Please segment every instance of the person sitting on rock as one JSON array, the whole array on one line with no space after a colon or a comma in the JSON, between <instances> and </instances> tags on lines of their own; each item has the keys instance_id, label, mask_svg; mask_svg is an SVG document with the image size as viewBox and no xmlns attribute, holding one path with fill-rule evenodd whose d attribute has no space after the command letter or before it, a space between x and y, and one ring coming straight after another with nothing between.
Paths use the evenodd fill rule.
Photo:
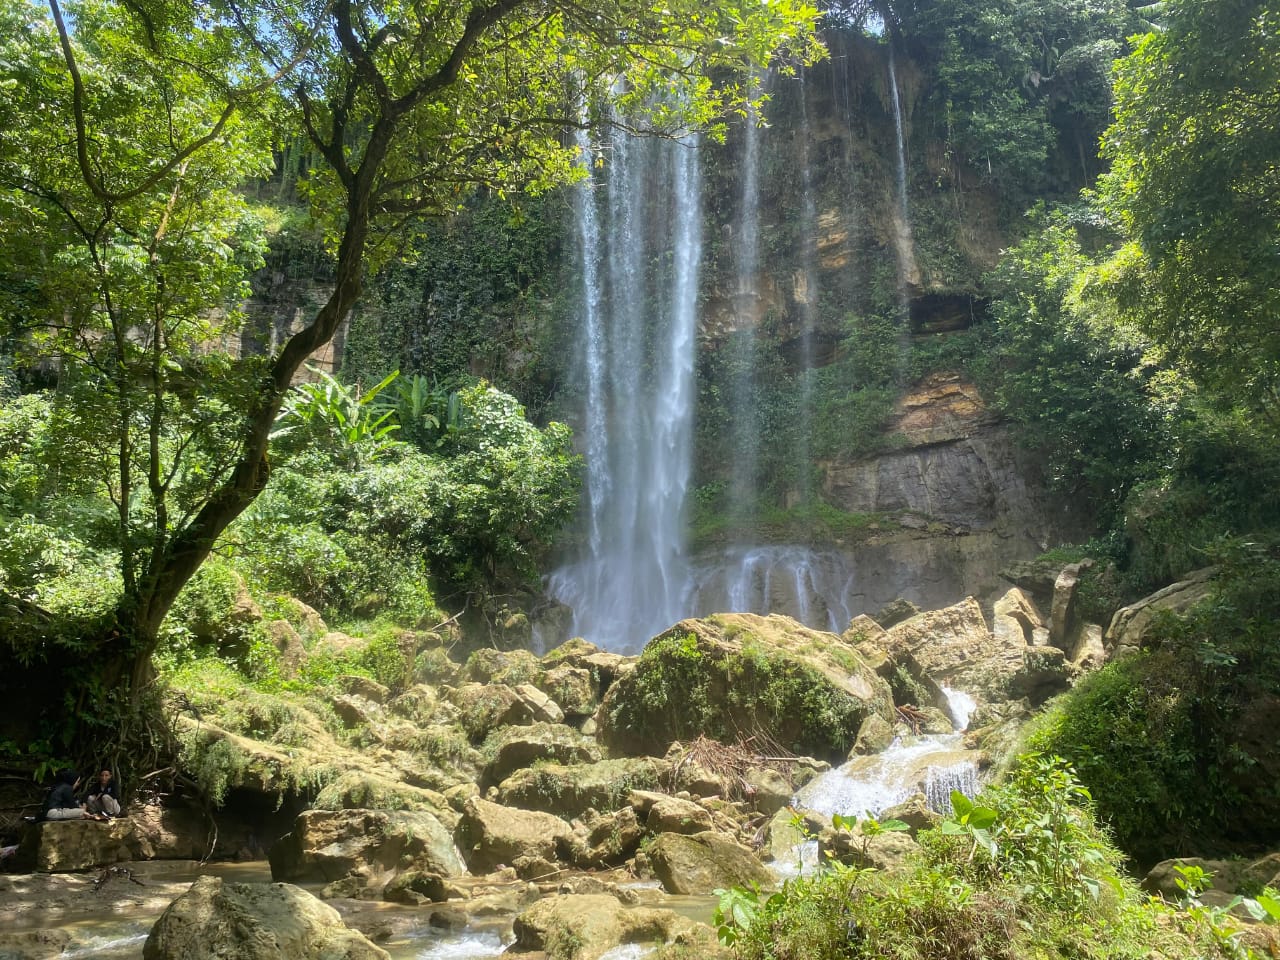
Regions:
<instances>
[{"instance_id":1,"label":"person sitting on rock","mask_svg":"<svg viewBox=\"0 0 1280 960\"><path fill-rule=\"evenodd\" d=\"M43 820L64 820L83 819L106 820L106 815L91 813L75 800L75 791L81 780L72 770L65 769L58 772L55 778L55 784L46 798L43 811Z\"/></svg>"},{"instance_id":2,"label":"person sitting on rock","mask_svg":"<svg viewBox=\"0 0 1280 960\"><path fill-rule=\"evenodd\" d=\"M110 817L118 817L122 815L117 789L110 769L104 768L99 773L91 782L85 797L85 809L92 814L100 814Z\"/></svg>"}]
</instances>

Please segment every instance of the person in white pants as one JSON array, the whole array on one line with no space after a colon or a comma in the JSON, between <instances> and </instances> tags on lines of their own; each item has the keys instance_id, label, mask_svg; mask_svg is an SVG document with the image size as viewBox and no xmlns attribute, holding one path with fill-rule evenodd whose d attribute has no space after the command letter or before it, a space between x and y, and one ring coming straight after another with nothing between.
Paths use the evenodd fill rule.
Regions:
<instances>
[{"instance_id":1,"label":"person in white pants","mask_svg":"<svg viewBox=\"0 0 1280 960\"><path fill-rule=\"evenodd\" d=\"M117 789L113 780L113 773L104 767L90 785L86 798L85 808L89 813L105 815L111 817L119 817L121 813L121 806L119 802Z\"/></svg>"}]
</instances>

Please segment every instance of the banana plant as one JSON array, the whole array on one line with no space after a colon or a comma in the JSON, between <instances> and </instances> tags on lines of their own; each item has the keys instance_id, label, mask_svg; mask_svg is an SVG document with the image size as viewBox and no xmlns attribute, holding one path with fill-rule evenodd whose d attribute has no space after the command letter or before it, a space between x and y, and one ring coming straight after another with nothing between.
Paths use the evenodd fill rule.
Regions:
<instances>
[{"instance_id":1,"label":"banana plant","mask_svg":"<svg viewBox=\"0 0 1280 960\"><path fill-rule=\"evenodd\" d=\"M297 385L286 401L272 434L273 440L285 437L300 427L309 426L322 428L338 441L338 446L347 461L355 465L377 459L385 455L398 444L391 436L401 428L394 408L390 409L377 402L379 397L399 376L399 371L394 371L373 387L365 391L348 387L332 376L313 367L308 367L317 380Z\"/></svg>"}]
</instances>

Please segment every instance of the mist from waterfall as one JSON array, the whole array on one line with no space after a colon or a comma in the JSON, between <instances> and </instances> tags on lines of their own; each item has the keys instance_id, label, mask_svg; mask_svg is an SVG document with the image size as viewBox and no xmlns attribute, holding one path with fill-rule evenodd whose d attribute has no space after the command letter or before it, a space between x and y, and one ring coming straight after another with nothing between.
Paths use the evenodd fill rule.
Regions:
<instances>
[{"instance_id":1,"label":"mist from waterfall","mask_svg":"<svg viewBox=\"0 0 1280 960\"><path fill-rule=\"evenodd\" d=\"M684 615L679 606L689 577L684 545L685 503L691 468L698 281L702 252L701 182L697 139L665 140L636 138L619 131L594 146L606 162L580 186L574 209L581 270L580 340L583 352L583 453L586 461L585 536L577 557L547 576L548 594L573 609L572 632L614 650L636 649ZM592 164L592 146L582 139L584 163Z\"/></svg>"}]
</instances>

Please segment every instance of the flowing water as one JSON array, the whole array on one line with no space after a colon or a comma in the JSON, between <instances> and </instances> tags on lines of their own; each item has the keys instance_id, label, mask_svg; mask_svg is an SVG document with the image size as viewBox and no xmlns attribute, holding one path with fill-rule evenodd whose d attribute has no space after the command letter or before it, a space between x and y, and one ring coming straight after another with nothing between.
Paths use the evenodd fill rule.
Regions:
<instances>
[{"instance_id":1,"label":"flowing water","mask_svg":"<svg viewBox=\"0 0 1280 960\"><path fill-rule=\"evenodd\" d=\"M682 616L678 605L688 579L684 542L684 510L691 466L698 280L702 253L701 182L697 138L668 141L635 138L619 132L595 147L605 159L604 170L581 186L575 209L583 279L580 340L585 354L583 416L586 468L586 538L579 555L547 577L548 593L574 610L573 632L612 649L634 649ZM583 140L585 163L595 151Z\"/></svg>"},{"instance_id":2,"label":"flowing water","mask_svg":"<svg viewBox=\"0 0 1280 960\"><path fill-rule=\"evenodd\" d=\"M875 817L919 792L924 794L928 807L940 813L950 812L952 790L973 798L981 788L975 752L963 747L963 732L977 703L969 694L943 687L957 733L899 737L881 753L858 757L814 779L797 793L793 804L798 809L852 817ZM804 840L772 866L781 877L814 870L818 863L817 841Z\"/></svg>"}]
</instances>

